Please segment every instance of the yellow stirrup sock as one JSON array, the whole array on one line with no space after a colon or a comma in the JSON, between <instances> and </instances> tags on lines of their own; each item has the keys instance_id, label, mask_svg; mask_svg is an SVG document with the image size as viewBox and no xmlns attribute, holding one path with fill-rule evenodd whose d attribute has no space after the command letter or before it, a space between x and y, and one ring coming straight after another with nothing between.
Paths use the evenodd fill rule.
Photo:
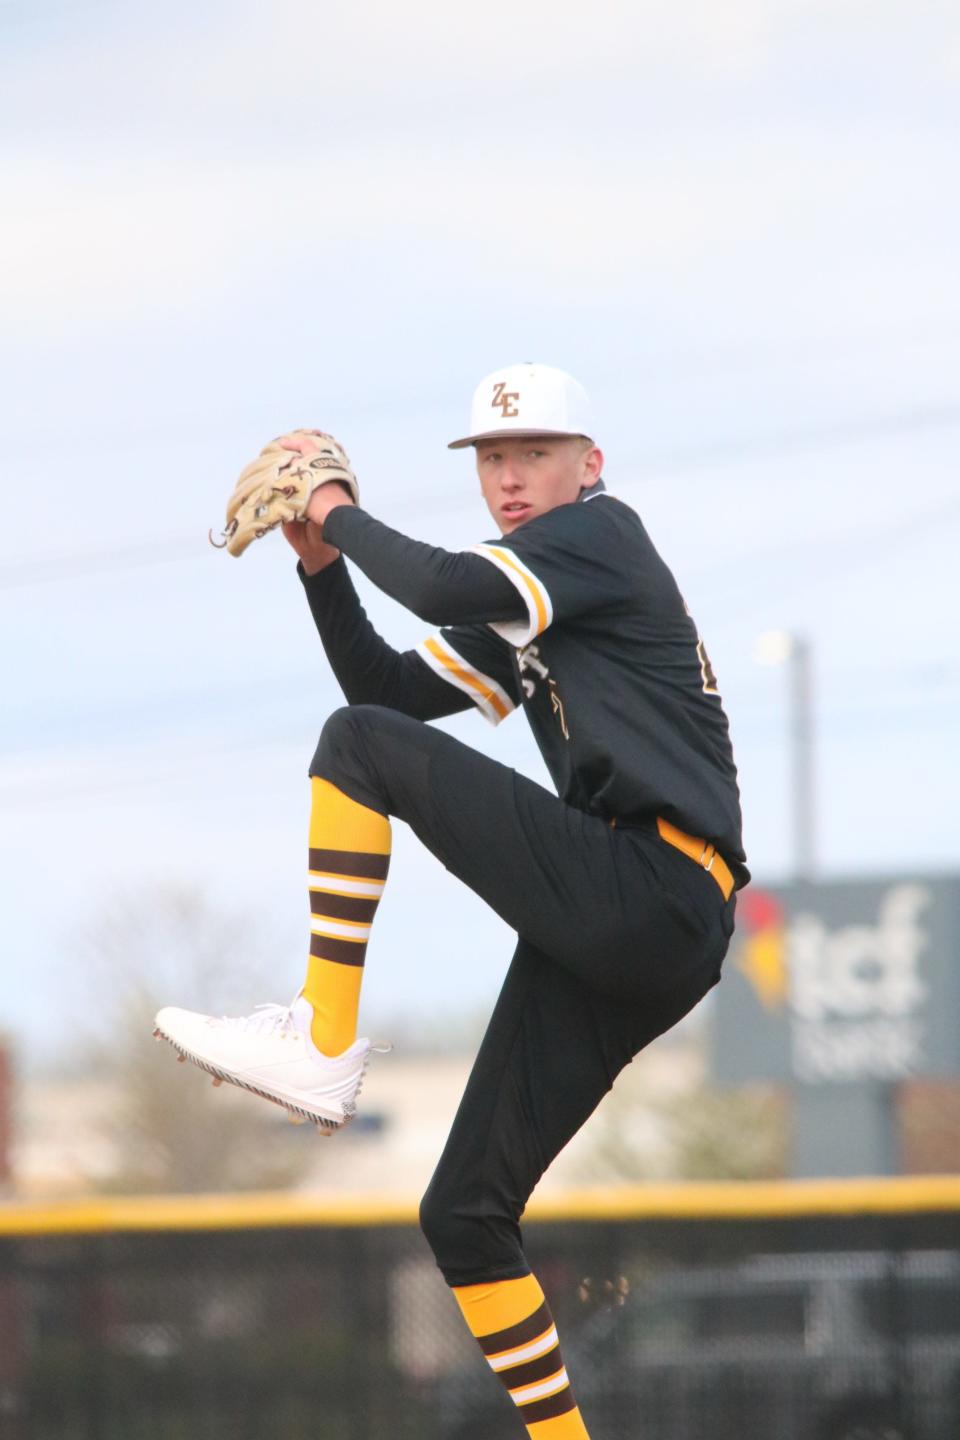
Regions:
<instances>
[{"instance_id":1,"label":"yellow stirrup sock","mask_svg":"<svg viewBox=\"0 0 960 1440\"><path fill-rule=\"evenodd\" d=\"M391 828L388 818L352 800L325 779L311 776L311 814L309 834L309 884L311 911L311 943L303 994L314 1010L310 1033L316 1046L327 1056L339 1055L355 1041L365 954L371 926L387 876L391 846Z\"/></svg>"},{"instance_id":2,"label":"yellow stirrup sock","mask_svg":"<svg viewBox=\"0 0 960 1440\"><path fill-rule=\"evenodd\" d=\"M492 1370L499 1376L518 1408L519 1414L533 1440L590 1440L564 1368L555 1326L540 1285L533 1275L520 1278L452 1288L471 1333L475 1336Z\"/></svg>"}]
</instances>

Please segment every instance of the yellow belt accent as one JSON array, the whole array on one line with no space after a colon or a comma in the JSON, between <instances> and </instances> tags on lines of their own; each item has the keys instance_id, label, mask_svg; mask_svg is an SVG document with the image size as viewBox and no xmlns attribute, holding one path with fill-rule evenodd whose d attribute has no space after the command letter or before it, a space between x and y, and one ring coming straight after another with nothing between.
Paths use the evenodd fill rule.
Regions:
<instances>
[{"instance_id":1,"label":"yellow belt accent","mask_svg":"<svg viewBox=\"0 0 960 1440\"><path fill-rule=\"evenodd\" d=\"M729 899L734 887L734 880L731 872L725 861L713 845L702 839L690 836L662 818L657 816L657 826L661 838L685 854L709 872L720 888L725 900Z\"/></svg>"}]
</instances>

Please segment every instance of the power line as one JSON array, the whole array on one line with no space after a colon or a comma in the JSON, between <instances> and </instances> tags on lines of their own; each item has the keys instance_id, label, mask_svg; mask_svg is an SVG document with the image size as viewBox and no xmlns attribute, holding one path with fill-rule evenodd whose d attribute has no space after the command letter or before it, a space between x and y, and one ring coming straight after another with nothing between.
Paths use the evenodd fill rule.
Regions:
<instances>
[{"instance_id":1,"label":"power line","mask_svg":"<svg viewBox=\"0 0 960 1440\"><path fill-rule=\"evenodd\" d=\"M195 540L178 537L152 542L62 553L0 566L0 589L11 589L40 582L45 583L80 578L93 578L130 569L175 562L187 558L195 558L206 553L205 537Z\"/></svg>"},{"instance_id":2,"label":"power line","mask_svg":"<svg viewBox=\"0 0 960 1440\"><path fill-rule=\"evenodd\" d=\"M872 357L882 350L900 356L907 350L960 346L960 312L902 326L842 334L825 333L700 343L626 353L609 366L602 361L590 367L588 388L594 393L613 392L622 387L695 377L750 373L760 368L768 375L774 367L815 362L822 369L824 351L832 358L866 350ZM438 421L461 409L470 378L445 375L431 386L429 407L425 404L422 385L404 384L404 377L392 376L389 388L362 392L349 388L327 397L340 419L436 417ZM210 435L211 425L237 426L236 400L214 404L206 396L204 406L140 421L135 437L118 436L115 430L70 428L74 444L94 446L99 454L117 455L140 452L144 442L191 447ZM275 401L262 407L264 432L277 428ZM244 417L253 422L258 412L244 406ZM57 431L50 429L50 438L55 440Z\"/></svg>"},{"instance_id":3,"label":"power line","mask_svg":"<svg viewBox=\"0 0 960 1440\"><path fill-rule=\"evenodd\" d=\"M663 473L678 473L732 463L853 446L890 436L950 428L960 425L960 404L947 404L940 406L923 407L886 416L842 421L809 428L804 427L764 436L735 438L729 441L713 441L707 446L637 460L635 465L649 468L656 475Z\"/></svg>"},{"instance_id":4,"label":"power line","mask_svg":"<svg viewBox=\"0 0 960 1440\"><path fill-rule=\"evenodd\" d=\"M785 432L779 435L742 438L676 453L637 459L632 465L647 474L622 475L615 485L619 489L650 481L667 474L687 473L722 465L860 444L880 437L960 426L960 405L944 405L866 420ZM187 538L181 536L14 562L0 567L0 590L67 579L92 578L128 570L207 556L206 537ZM423 493L410 497L408 508L429 504L431 510L456 511L476 503L476 496ZM960 510L960 501L950 502L943 511Z\"/></svg>"},{"instance_id":5,"label":"power line","mask_svg":"<svg viewBox=\"0 0 960 1440\"><path fill-rule=\"evenodd\" d=\"M686 587L709 586L715 612L740 600L755 605L759 580L756 568L757 561L762 560L767 570L775 570L778 600L788 596L800 586L808 586L814 578L818 586L839 578L844 578L883 561L892 553L901 553L905 546L931 532L944 530L954 518L960 517L960 496L950 496L936 505L907 517L900 517L886 525L862 526L823 538L819 536L775 546L760 546L733 556L722 566L690 577ZM808 566L789 569L790 563L809 553L812 547L816 548L815 571Z\"/></svg>"},{"instance_id":6,"label":"power line","mask_svg":"<svg viewBox=\"0 0 960 1440\"><path fill-rule=\"evenodd\" d=\"M131 775L122 772L130 760L125 758L109 780L95 774L69 779L43 777L0 780L0 798L6 804L29 804L48 792L65 798L82 795L108 796L134 790L161 788L181 778L183 770L211 755L218 760L262 747L263 728L255 722L257 714L276 704L276 695L250 695L239 710L234 696L223 696L232 721L230 731L177 731L174 736L166 725L164 737L153 747L160 759ZM917 676L938 668L928 681L931 687L941 686L941 664L944 683L955 686L960 680L960 668L951 657L944 661L898 667L858 667L855 680L869 692L842 696L831 690L817 705L818 734L828 741L852 733L864 736L913 730L945 729L955 724L953 707L931 705L929 691L916 683ZM724 686L735 738L779 735L779 706L774 700L737 696L738 686ZM271 755L276 759L312 743L315 725L305 717L300 721L271 724ZM117 742L117 729L83 741L86 753ZM880 674L895 687L892 699L881 700L870 679ZM20 760L30 756L42 766L44 746L34 744L15 752ZM119 732L125 745L145 744L144 732L124 728ZM172 756L163 741L174 739L175 750ZM245 733L236 729L245 722L251 726ZM832 673L846 675L847 671L839 667ZM59 751L53 764L63 764Z\"/></svg>"},{"instance_id":7,"label":"power line","mask_svg":"<svg viewBox=\"0 0 960 1440\"><path fill-rule=\"evenodd\" d=\"M291 705L314 706L340 694L331 673L308 671L279 671L252 681L210 683L176 690L167 685L161 694L140 694L135 701L114 699L86 710L75 702L69 712L69 738L72 743L99 743L110 735L135 733L143 737L165 738L171 734L171 721L182 722L176 734L205 736L209 722L218 723L224 711L235 719L275 712L286 717ZM823 665L816 668L817 691L827 697L827 708L837 712L861 701L869 712L881 703L888 708L927 703L931 693L960 685L960 663L953 654L916 661L847 665ZM727 670L720 678L723 697L735 697L738 715L748 708L767 710L772 671L757 666L748 670ZM18 750L21 755L43 753L50 744L61 744L60 737ZM32 737L38 732L31 711L21 712L19 722ZM112 731L103 727L104 718L114 723ZM219 744L226 750L232 742L225 739ZM278 732L271 722L270 736Z\"/></svg>"}]
</instances>

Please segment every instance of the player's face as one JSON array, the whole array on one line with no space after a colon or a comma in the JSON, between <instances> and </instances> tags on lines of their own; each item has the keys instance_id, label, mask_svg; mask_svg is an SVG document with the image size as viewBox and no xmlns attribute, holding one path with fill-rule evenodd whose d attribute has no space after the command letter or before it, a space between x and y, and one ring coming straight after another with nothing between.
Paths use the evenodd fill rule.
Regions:
<instances>
[{"instance_id":1,"label":"player's face","mask_svg":"<svg viewBox=\"0 0 960 1440\"><path fill-rule=\"evenodd\" d=\"M475 445L477 468L484 500L502 535L509 534L528 521L558 506L575 501L583 487L593 485L600 475L604 458L597 447L586 447L580 438L537 436L481 441Z\"/></svg>"}]
</instances>

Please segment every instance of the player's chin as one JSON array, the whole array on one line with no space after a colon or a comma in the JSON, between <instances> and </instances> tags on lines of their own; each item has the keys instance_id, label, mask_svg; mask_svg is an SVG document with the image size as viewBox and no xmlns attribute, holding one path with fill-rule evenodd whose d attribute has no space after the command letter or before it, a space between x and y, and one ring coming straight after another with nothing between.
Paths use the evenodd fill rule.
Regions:
<instances>
[{"instance_id":1,"label":"player's chin","mask_svg":"<svg viewBox=\"0 0 960 1440\"><path fill-rule=\"evenodd\" d=\"M505 535L513 532L535 516L534 508L529 506L519 511L505 512L501 511L498 522L501 533Z\"/></svg>"}]
</instances>

